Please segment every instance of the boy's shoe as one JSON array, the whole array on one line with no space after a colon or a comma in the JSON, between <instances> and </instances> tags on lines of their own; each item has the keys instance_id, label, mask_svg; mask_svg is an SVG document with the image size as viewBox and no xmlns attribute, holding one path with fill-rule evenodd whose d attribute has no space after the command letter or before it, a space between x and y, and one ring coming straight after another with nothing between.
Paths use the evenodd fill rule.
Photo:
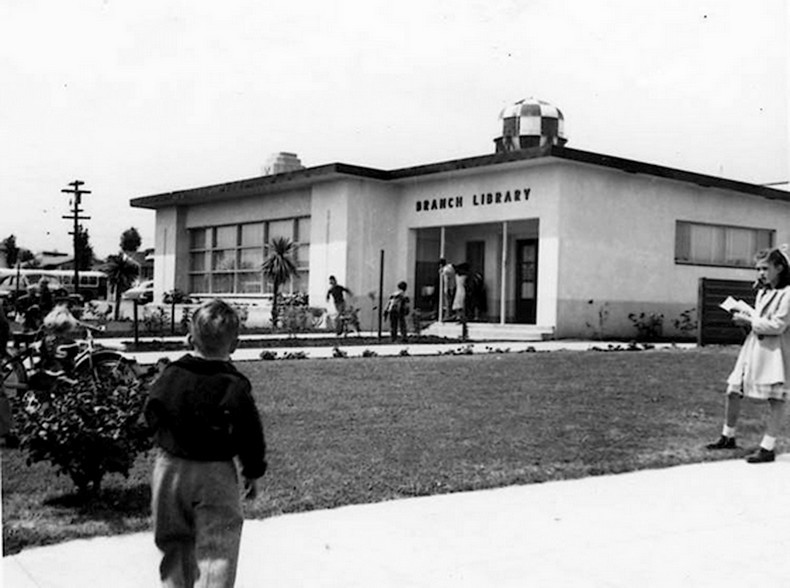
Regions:
<instances>
[{"instance_id":1,"label":"boy's shoe","mask_svg":"<svg viewBox=\"0 0 790 588\"><path fill-rule=\"evenodd\" d=\"M758 463L766 463L775 461L775 452L772 450L767 450L761 447L759 449L749 456L747 457L746 461L753 464Z\"/></svg>"},{"instance_id":2,"label":"boy's shoe","mask_svg":"<svg viewBox=\"0 0 790 588\"><path fill-rule=\"evenodd\" d=\"M737 446L735 437L728 437L722 434L716 442L706 445L706 449L711 450L737 449Z\"/></svg>"}]
</instances>

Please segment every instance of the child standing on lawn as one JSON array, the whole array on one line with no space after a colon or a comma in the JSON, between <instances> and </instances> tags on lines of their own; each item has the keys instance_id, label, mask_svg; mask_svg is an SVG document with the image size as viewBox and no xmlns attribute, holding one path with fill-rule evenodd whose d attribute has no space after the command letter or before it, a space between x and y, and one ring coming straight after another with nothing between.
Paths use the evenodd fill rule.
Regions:
<instances>
[{"instance_id":1,"label":"child standing on lawn","mask_svg":"<svg viewBox=\"0 0 790 588\"><path fill-rule=\"evenodd\" d=\"M790 316L790 256L786 246L759 252L755 258L760 288L753 312L736 312L733 316L734 321L751 329L741 349L734 368L728 379L725 401L725 422L719 440L706 446L709 450L736 449L735 433L742 397L747 397L768 402L770 412L765 434L759 448L746 458L749 463L773 462L775 458L775 442L781 428L787 398L790 391Z\"/></svg>"},{"instance_id":2,"label":"child standing on lawn","mask_svg":"<svg viewBox=\"0 0 790 588\"><path fill-rule=\"evenodd\" d=\"M266 472L264 433L260 417L251 392L251 383L230 364L230 356L238 342L239 319L234 309L223 301L216 299L202 304L191 318L190 339L195 351L168 365L153 385L145 411L146 419L153 430L158 450L152 480L152 504L155 543L162 552L160 575L164 587L233 587L235 580L243 519L235 456L240 460L244 497L251 499L256 495L256 480Z\"/></svg>"}]
</instances>

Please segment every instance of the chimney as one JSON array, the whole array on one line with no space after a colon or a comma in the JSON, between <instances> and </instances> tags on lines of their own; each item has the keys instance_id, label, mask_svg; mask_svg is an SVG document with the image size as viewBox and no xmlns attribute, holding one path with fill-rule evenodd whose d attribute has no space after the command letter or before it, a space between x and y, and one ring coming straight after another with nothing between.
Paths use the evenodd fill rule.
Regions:
<instances>
[{"instance_id":1,"label":"chimney","mask_svg":"<svg viewBox=\"0 0 790 588\"><path fill-rule=\"evenodd\" d=\"M270 156L261 169L263 175L272 175L300 170L304 168L296 154L287 152L279 152Z\"/></svg>"}]
</instances>

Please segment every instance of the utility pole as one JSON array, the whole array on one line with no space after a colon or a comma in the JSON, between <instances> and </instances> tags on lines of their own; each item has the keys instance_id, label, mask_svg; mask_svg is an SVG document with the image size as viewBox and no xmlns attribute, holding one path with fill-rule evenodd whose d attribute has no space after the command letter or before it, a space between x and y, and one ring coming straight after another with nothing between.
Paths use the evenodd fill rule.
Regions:
<instances>
[{"instance_id":1,"label":"utility pole","mask_svg":"<svg viewBox=\"0 0 790 588\"><path fill-rule=\"evenodd\" d=\"M80 208L82 195L91 193L91 191L81 189L80 187L85 182L76 180L68 184L72 189L62 189L61 192L72 195L72 213L69 215L64 215L62 219L73 220L73 231L68 234L73 235L74 261L74 271L73 282L75 295L79 296L79 242L81 226L79 220L88 220L92 217L79 215L84 210Z\"/></svg>"}]
</instances>

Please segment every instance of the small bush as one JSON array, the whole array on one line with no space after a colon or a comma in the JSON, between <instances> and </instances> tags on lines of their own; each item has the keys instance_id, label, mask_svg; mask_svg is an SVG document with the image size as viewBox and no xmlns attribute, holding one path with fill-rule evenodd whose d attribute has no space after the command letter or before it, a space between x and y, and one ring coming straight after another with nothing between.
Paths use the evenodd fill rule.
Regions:
<instances>
[{"instance_id":1,"label":"small bush","mask_svg":"<svg viewBox=\"0 0 790 588\"><path fill-rule=\"evenodd\" d=\"M663 322L664 318L663 314L657 313L647 313L643 312L638 315L634 313L630 313L628 317L636 328L637 332L637 340L644 341L648 341L655 340L661 337L663 333Z\"/></svg>"},{"instance_id":2,"label":"small bush","mask_svg":"<svg viewBox=\"0 0 790 588\"><path fill-rule=\"evenodd\" d=\"M265 350L261 352L259 356L261 360L276 360L277 358L277 354L278 353L267 350Z\"/></svg>"},{"instance_id":3,"label":"small bush","mask_svg":"<svg viewBox=\"0 0 790 588\"><path fill-rule=\"evenodd\" d=\"M346 358L348 357L348 353L344 351L337 347L333 347L333 357L336 358Z\"/></svg>"},{"instance_id":4,"label":"small bush","mask_svg":"<svg viewBox=\"0 0 790 588\"><path fill-rule=\"evenodd\" d=\"M103 478L107 473L119 473L127 477L137 456L152 446L143 418L143 411L150 383L155 372L151 370L133 380L114 372L105 372L97 383L88 373L73 381L59 379L50 387L29 390L16 399L21 448L26 454L28 465L42 461L50 462L59 474L67 474L81 495L97 495Z\"/></svg>"}]
</instances>

